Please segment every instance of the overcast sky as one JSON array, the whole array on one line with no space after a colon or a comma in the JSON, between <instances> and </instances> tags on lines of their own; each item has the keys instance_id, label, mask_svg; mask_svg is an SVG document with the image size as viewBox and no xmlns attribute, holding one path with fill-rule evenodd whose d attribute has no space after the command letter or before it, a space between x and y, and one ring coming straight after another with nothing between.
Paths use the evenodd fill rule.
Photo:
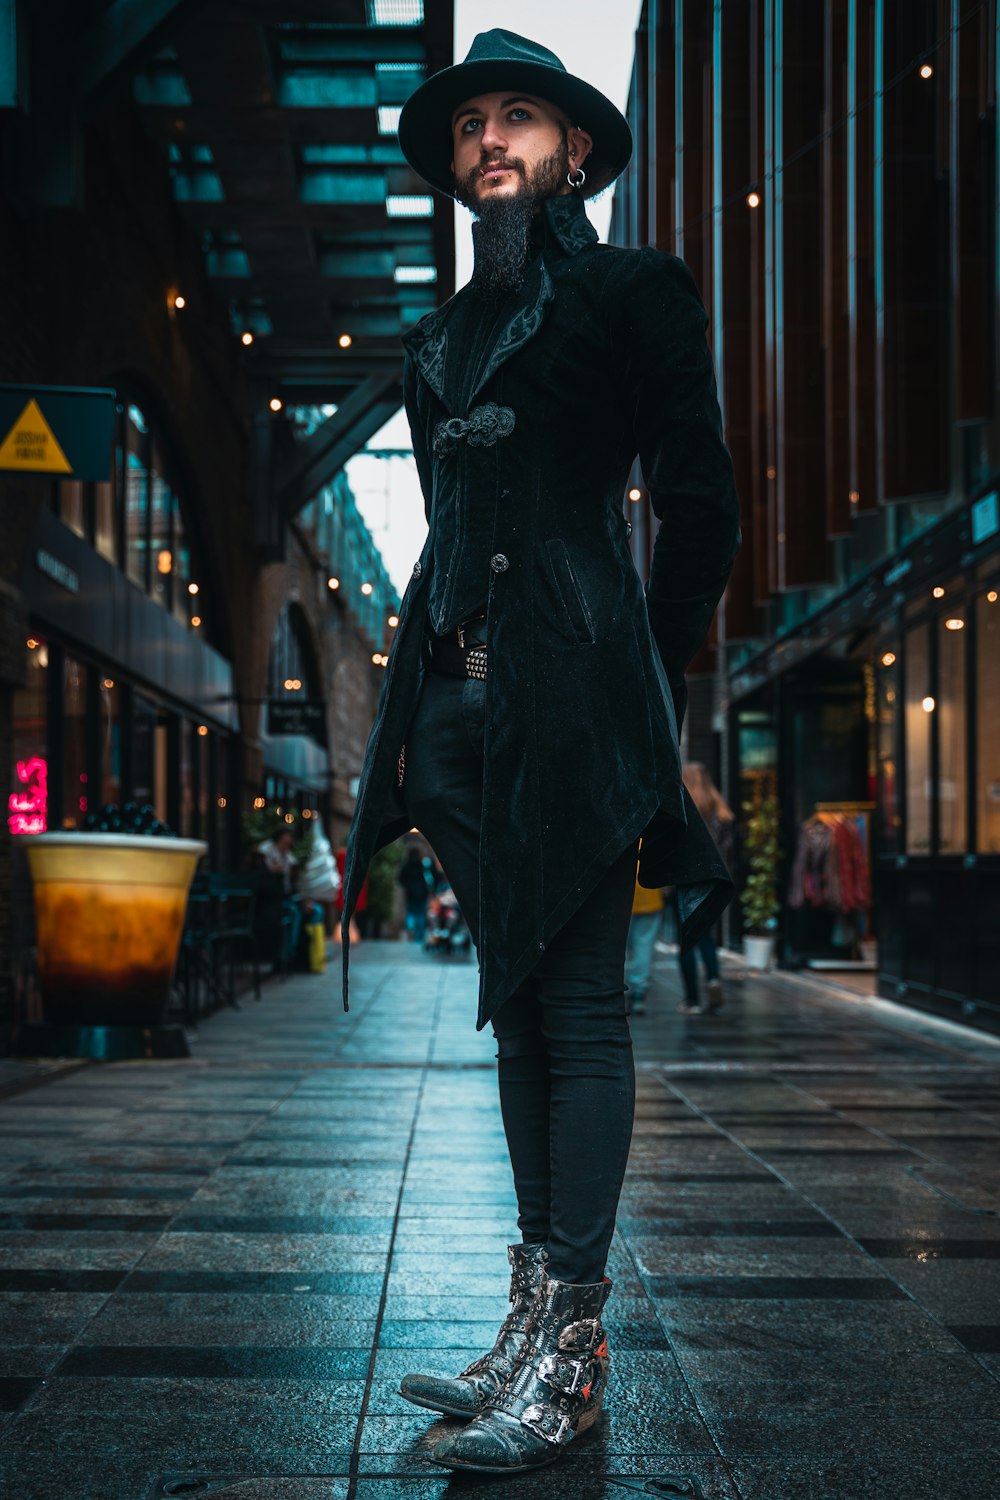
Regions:
<instances>
[{"instance_id":1,"label":"overcast sky","mask_svg":"<svg viewBox=\"0 0 1000 1500\"><path fill-rule=\"evenodd\" d=\"M498 8L502 18L494 23L538 41L557 54L569 70L588 80L624 109L632 66L635 30L642 0L618 0L614 7L587 0L570 7L565 0L508 0ZM422 500L412 458L378 460L361 453L347 463L347 472L361 511L398 591L403 592L426 534ZM455 58L463 59L477 31L490 27L482 0L457 0L455 11ZM471 217L456 207L456 249L457 285L464 285L471 273ZM406 419L401 411L368 443L371 448L409 448L410 440ZM603 240L607 235L613 194L609 193L587 209Z\"/></svg>"}]
</instances>

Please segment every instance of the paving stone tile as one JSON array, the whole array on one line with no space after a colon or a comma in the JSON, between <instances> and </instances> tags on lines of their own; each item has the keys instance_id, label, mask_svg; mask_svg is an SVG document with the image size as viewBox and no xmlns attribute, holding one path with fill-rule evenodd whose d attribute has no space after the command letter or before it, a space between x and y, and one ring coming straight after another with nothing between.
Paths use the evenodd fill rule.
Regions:
<instances>
[{"instance_id":1,"label":"paving stone tile","mask_svg":"<svg viewBox=\"0 0 1000 1500\"><path fill-rule=\"evenodd\" d=\"M788 1455L739 1457L733 1461L733 1473L743 1500L847 1500L854 1496L864 1496L868 1500L965 1500L969 1496L990 1494L996 1483L997 1453L970 1452L960 1456L921 1452L917 1458L907 1450L867 1451L848 1454L812 1456L807 1459Z\"/></svg>"},{"instance_id":2,"label":"paving stone tile","mask_svg":"<svg viewBox=\"0 0 1000 1500\"><path fill-rule=\"evenodd\" d=\"M47 1442L36 1452L11 1451L0 1444L0 1492L33 1500L146 1500L155 1480L158 1466L155 1458L138 1458L127 1449L110 1466L106 1457L57 1449Z\"/></svg>"},{"instance_id":3,"label":"paving stone tile","mask_svg":"<svg viewBox=\"0 0 1000 1500\"><path fill-rule=\"evenodd\" d=\"M140 1473L121 1500L150 1500L156 1476L204 1473L244 1500L393 1500L462 1493L511 1500L509 1478L454 1479L428 1462L432 1418L398 1396L399 1378L414 1368L452 1375L492 1343L505 1303L516 1212L497 1102L492 1040L471 1030L475 968L435 966L404 949L366 943L359 952L351 1016L331 1012L328 977L292 979L243 1012L222 1012L199 1028L196 1062L87 1068L0 1112L6 1134L0 1193L0 1225L0 1291L30 1337L39 1319L82 1318L65 1339L0 1348L4 1465L20 1464L31 1500L98 1500L94 1474ZM935 1500L949 1500L965 1444L969 1461L995 1440L994 1402L1000 1389L1000 1323L987 1321L1000 1225L979 1213L999 1131L996 1049L970 1040L961 1057L881 1016L878 1025L782 981L749 983L711 1027L652 1009L638 1024L638 1123L609 1270L612 1380L603 1420L556 1468L517 1480L517 1500L576 1500L628 1494L614 1479L690 1472L708 1500L892 1500L899 1464L908 1475L907 1500L922 1500L914 1469L936 1474ZM352 1491L350 1455L370 1368L373 1372ZM675 958L657 959L676 996ZM739 1464L737 1490L718 1445ZM845 1463L844 1430L862 1458ZM370 1350L381 1309L381 1348ZM12 1127L37 1127L34 1143ZM750 1159L751 1145L777 1170Z\"/></svg>"}]
</instances>

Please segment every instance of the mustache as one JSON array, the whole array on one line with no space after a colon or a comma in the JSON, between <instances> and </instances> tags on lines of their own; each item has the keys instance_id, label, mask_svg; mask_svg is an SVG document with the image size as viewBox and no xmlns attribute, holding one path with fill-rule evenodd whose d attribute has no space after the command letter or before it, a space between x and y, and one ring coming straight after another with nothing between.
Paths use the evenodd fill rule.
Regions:
<instances>
[{"instance_id":1,"label":"mustache","mask_svg":"<svg viewBox=\"0 0 1000 1500\"><path fill-rule=\"evenodd\" d=\"M468 191L474 191L476 184L488 170L499 168L516 171L523 178L527 177L524 162L519 159L506 157L501 159L485 159L467 172L463 180L463 186Z\"/></svg>"}]
</instances>

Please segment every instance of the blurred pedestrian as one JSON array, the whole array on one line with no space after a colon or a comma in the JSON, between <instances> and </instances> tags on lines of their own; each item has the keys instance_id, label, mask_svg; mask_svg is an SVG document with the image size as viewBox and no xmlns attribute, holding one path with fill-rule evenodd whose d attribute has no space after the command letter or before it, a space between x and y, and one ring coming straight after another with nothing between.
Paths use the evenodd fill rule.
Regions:
<instances>
[{"instance_id":1,"label":"blurred pedestrian","mask_svg":"<svg viewBox=\"0 0 1000 1500\"><path fill-rule=\"evenodd\" d=\"M627 942L625 974L629 1014L639 1014L644 1010L646 994L649 988L655 942L662 928L665 904L662 889L648 889L641 886L636 880Z\"/></svg>"},{"instance_id":2,"label":"blurred pedestrian","mask_svg":"<svg viewBox=\"0 0 1000 1500\"><path fill-rule=\"evenodd\" d=\"M301 869L298 888L301 899L313 903L322 909L325 931L332 934L337 900L341 887L341 880L334 854L320 819L317 815L312 821L307 856Z\"/></svg>"},{"instance_id":3,"label":"blurred pedestrian","mask_svg":"<svg viewBox=\"0 0 1000 1500\"><path fill-rule=\"evenodd\" d=\"M721 1009L724 999L714 932L708 930L692 949L680 952L679 961L685 997L678 1008L683 1014L713 1013ZM685 786L707 826L715 844L731 873L736 869L736 818L702 762L687 762L683 767L682 774ZM702 1006L700 1001L698 957L704 966L706 985L706 1006Z\"/></svg>"},{"instance_id":4,"label":"blurred pedestrian","mask_svg":"<svg viewBox=\"0 0 1000 1500\"><path fill-rule=\"evenodd\" d=\"M366 922L368 891L368 881L366 876L359 889L352 905L352 912L348 929L348 942L360 943L363 937L362 924ZM341 884L336 900L338 916L338 924L335 936L336 941L342 942L344 937L343 926L344 900L345 896L344 881L347 851L345 846L341 846L334 852ZM355 921L355 911L358 917Z\"/></svg>"},{"instance_id":5,"label":"blurred pedestrian","mask_svg":"<svg viewBox=\"0 0 1000 1500\"><path fill-rule=\"evenodd\" d=\"M259 844L256 852L265 870L281 878L282 890L280 909L280 939L279 964L282 973L288 973L294 965L298 951L305 913L294 883L299 862L293 852L295 836L291 828L284 827Z\"/></svg>"},{"instance_id":6,"label":"blurred pedestrian","mask_svg":"<svg viewBox=\"0 0 1000 1500\"><path fill-rule=\"evenodd\" d=\"M403 891L406 909L406 930L412 942L422 944L426 933L427 903L434 889L434 881L426 859L415 845L410 845L397 875L397 880Z\"/></svg>"}]
</instances>

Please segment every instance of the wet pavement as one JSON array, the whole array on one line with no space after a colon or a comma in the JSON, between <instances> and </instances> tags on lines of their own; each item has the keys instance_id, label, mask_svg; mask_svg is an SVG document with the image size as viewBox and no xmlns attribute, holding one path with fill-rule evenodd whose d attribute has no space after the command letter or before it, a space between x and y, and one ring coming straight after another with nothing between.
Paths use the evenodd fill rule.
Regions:
<instances>
[{"instance_id":1,"label":"wet pavement","mask_svg":"<svg viewBox=\"0 0 1000 1500\"><path fill-rule=\"evenodd\" d=\"M1000 1041L784 975L755 980L732 968L719 1016L678 1016L675 959L661 950L647 1012L634 1020L640 1095L632 1158L611 1265L613 1384L601 1423L554 1469L520 1479L450 1478L425 1456L444 1429L397 1396L398 1377L411 1368L452 1374L490 1343L505 1309L506 1247L515 1219L488 1037L474 1033L474 968L377 943L359 950L350 1015L340 1013L335 972L265 985L264 998L204 1023L191 1061L52 1068L0 1062L0 1490L30 1500L146 1500L169 1495L224 1495L229 1500L421 1500L454 1495L591 1500L637 1493L722 1500L956 1500L997 1494L1000 1444Z\"/></svg>"}]
</instances>

